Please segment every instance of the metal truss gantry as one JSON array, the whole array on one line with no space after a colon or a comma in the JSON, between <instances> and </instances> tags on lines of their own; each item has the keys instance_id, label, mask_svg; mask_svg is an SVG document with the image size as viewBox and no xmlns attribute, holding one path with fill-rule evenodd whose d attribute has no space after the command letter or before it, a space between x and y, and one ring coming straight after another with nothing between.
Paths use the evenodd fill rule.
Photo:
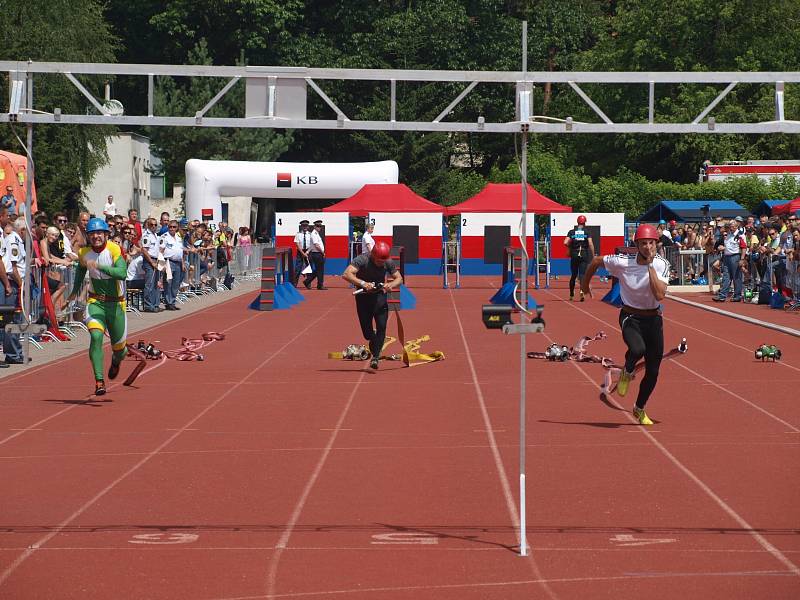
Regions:
<instances>
[{"instance_id":1,"label":"metal truss gantry","mask_svg":"<svg viewBox=\"0 0 800 600\"><path fill-rule=\"evenodd\" d=\"M800 72L597 72L455 71L370 69L340 69L256 66L208 66L0 61L0 71L8 72L10 93L7 111L0 114L0 122L136 126L178 126L395 131L514 133L526 129L532 133L638 133L661 134L717 133L734 134L800 133L800 121L784 119L784 91L786 83L800 83ZM154 113L155 77L216 78L225 81L218 93L191 116L159 116ZM323 81L383 82L390 88L386 120L352 120L320 86ZM397 121L397 82L464 84L464 89L432 120ZM775 120L743 123L718 123L708 114L739 84L767 85L774 89ZM658 122L655 107L656 85L687 84L726 86L691 122ZM446 121L453 109L479 85L514 86L516 120L509 122L486 122L482 116L471 122ZM586 84L648 86L647 122L613 122L581 87ZM51 112L35 111L25 100L37 74L59 74L71 82L88 100L97 114L67 114L55 106ZM77 77L90 75L110 79L124 76L143 77L142 93L147 95L147 115L125 115L115 106L95 97ZM533 88L547 83L569 86L599 118L597 122L580 122L567 115L562 118L540 117L531 113ZM240 81L247 87L242 117L214 118L205 116ZM307 87L319 96L336 115L336 119L310 119L306 117Z\"/></svg>"}]
</instances>

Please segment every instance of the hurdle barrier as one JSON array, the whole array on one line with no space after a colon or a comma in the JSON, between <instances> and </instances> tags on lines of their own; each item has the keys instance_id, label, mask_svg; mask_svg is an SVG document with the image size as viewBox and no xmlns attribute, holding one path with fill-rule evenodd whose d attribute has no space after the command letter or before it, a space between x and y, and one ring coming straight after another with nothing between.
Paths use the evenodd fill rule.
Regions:
<instances>
[{"instance_id":1,"label":"hurdle barrier","mask_svg":"<svg viewBox=\"0 0 800 600\"><path fill-rule=\"evenodd\" d=\"M304 300L303 296L296 290L293 284L294 278L294 264L291 247L263 248L261 270L261 288L257 306L258 310L266 311L288 309L295 304Z\"/></svg>"}]
</instances>

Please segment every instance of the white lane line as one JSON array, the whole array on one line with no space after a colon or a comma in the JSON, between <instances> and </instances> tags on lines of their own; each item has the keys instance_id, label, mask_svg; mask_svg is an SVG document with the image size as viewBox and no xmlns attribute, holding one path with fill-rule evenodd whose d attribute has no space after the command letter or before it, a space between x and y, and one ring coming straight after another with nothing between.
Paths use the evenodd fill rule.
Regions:
<instances>
[{"instance_id":1,"label":"white lane line","mask_svg":"<svg viewBox=\"0 0 800 600\"><path fill-rule=\"evenodd\" d=\"M796 337L800 337L800 331L792 328L761 320L745 315L724 310L678 297L671 294L667 294L667 298L676 302L691 306L720 315L739 320L758 326L770 329Z\"/></svg>"},{"instance_id":2,"label":"white lane line","mask_svg":"<svg viewBox=\"0 0 800 600\"><path fill-rule=\"evenodd\" d=\"M415 585L403 586L362 588L283 593L271 596L257 595L222 597L213 600L267 600L273 598L296 598L322 596L340 596L356 594L374 594L384 592L421 592L434 590L485 589L513 586L527 586L539 584L544 586L551 583L583 583L624 581L631 582L637 580L678 578L696 578L701 579L725 577L789 577L784 571L761 570L745 571L699 572L629 573L617 576L546 578L538 578L527 580L517 580L455 584Z\"/></svg>"},{"instance_id":3,"label":"white lane line","mask_svg":"<svg viewBox=\"0 0 800 600\"><path fill-rule=\"evenodd\" d=\"M364 370L353 388L341 412L338 420L321 455L304 488L293 510L290 518L271 556L268 568L266 585L267 591L267 597L274 597L277 581L278 566L282 555L287 547L291 536L313 487L317 480L330 454L339 432L356 396L358 390L366 375Z\"/></svg>"},{"instance_id":4,"label":"white lane line","mask_svg":"<svg viewBox=\"0 0 800 600\"><path fill-rule=\"evenodd\" d=\"M666 317L663 317L665 321L671 322L705 335L711 338L725 343L731 346L742 349L752 356L754 355L754 349L745 347L724 338L719 337L700 329L691 326L684 322L677 321ZM782 360L775 362L777 364L800 373L800 368L797 367Z\"/></svg>"},{"instance_id":5,"label":"white lane line","mask_svg":"<svg viewBox=\"0 0 800 600\"><path fill-rule=\"evenodd\" d=\"M472 355L451 288L449 291L450 298L464 348L479 406L494 460L503 491L509 513L515 528L519 531L520 525L520 517L517 510L495 436L493 427L478 378ZM542 578L542 574L532 552L528 552L528 557L534 576L542 580L541 587L552 600L556 600L558 597L548 584ZM527 532L521 532L525 537L526 545L530 546L527 539Z\"/></svg>"},{"instance_id":6,"label":"white lane line","mask_svg":"<svg viewBox=\"0 0 800 600\"><path fill-rule=\"evenodd\" d=\"M770 543L752 526L720 497L692 471L682 463L663 445L653 435L648 432L646 427L641 427L640 431L663 455L688 477L727 514L733 519L768 552L781 563L794 575L800 577L800 568L791 561L778 549ZM639 422L612 397L607 397L610 402L625 413L627 419L635 424ZM582 312L618 331L620 330L610 323L578 307L572 307ZM568 361L573 365L587 378L591 380L590 376L575 361Z\"/></svg>"},{"instance_id":7,"label":"white lane line","mask_svg":"<svg viewBox=\"0 0 800 600\"><path fill-rule=\"evenodd\" d=\"M49 533L37 541L9 565L0 575L0 587L9 578L11 574L41 546L47 543L87 510L96 502L108 493L117 485L148 462L185 431L239 387L238 383L223 393L218 399L211 403L166 440L96 494L57 526ZM331 308L309 324L281 347L250 371L242 380L246 380L280 354L287 347L329 314L334 309ZM225 331L227 331L255 317L248 317Z\"/></svg>"}]
</instances>

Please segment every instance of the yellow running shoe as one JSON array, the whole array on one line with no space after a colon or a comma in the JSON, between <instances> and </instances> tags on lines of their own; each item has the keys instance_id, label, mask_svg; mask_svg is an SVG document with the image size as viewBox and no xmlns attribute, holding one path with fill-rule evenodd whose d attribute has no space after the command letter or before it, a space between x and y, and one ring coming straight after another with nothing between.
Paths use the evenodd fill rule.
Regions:
<instances>
[{"instance_id":1,"label":"yellow running shoe","mask_svg":"<svg viewBox=\"0 0 800 600\"><path fill-rule=\"evenodd\" d=\"M640 424L647 426L653 425L653 421L649 418L644 409L639 409L638 407L634 406L633 410L633 414Z\"/></svg>"},{"instance_id":2,"label":"yellow running shoe","mask_svg":"<svg viewBox=\"0 0 800 600\"><path fill-rule=\"evenodd\" d=\"M616 389L619 396L623 397L627 394L628 388L630 382L633 378L633 374L628 373L624 368L618 380Z\"/></svg>"}]
</instances>

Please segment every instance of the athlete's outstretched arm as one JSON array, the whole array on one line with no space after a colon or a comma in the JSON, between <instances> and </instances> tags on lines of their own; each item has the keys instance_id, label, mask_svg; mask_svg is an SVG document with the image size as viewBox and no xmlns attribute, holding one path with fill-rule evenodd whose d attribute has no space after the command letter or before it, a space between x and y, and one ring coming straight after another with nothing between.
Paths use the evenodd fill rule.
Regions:
<instances>
[{"instance_id":1,"label":"athlete's outstretched arm","mask_svg":"<svg viewBox=\"0 0 800 600\"><path fill-rule=\"evenodd\" d=\"M581 282L581 289L584 294L589 297L593 297L590 286L591 279L595 273L603 264L604 260L602 256L595 256L590 263Z\"/></svg>"}]
</instances>

